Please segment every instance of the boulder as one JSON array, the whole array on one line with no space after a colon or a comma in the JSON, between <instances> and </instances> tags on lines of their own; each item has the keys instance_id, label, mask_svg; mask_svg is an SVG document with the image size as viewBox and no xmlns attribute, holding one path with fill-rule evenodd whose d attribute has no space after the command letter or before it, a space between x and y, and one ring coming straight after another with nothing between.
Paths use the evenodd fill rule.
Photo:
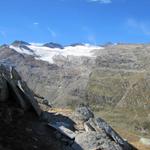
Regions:
<instances>
[{"instance_id":1,"label":"boulder","mask_svg":"<svg viewBox=\"0 0 150 150\"><path fill-rule=\"evenodd\" d=\"M121 147L117 144L110 140L104 132L98 132L100 133L93 131L89 131L91 132L84 132L77 135L75 139L75 143L72 145L73 149L78 150L99 150L97 149L102 150L100 149L105 150L123 150L122 147Z\"/></svg>"},{"instance_id":2,"label":"boulder","mask_svg":"<svg viewBox=\"0 0 150 150\"><path fill-rule=\"evenodd\" d=\"M94 118L94 114L93 113L90 109L90 108L86 106L83 106L76 108L75 112L75 116L80 120L84 121L88 121L90 118Z\"/></svg>"},{"instance_id":3,"label":"boulder","mask_svg":"<svg viewBox=\"0 0 150 150\"><path fill-rule=\"evenodd\" d=\"M101 118L97 118L96 121L97 126L101 129L104 130L108 137L110 137L114 142L115 140L115 143L120 145L123 149L124 150L138 150L136 148L131 145L120 136L110 125L109 127L109 124L102 119Z\"/></svg>"}]
</instances>

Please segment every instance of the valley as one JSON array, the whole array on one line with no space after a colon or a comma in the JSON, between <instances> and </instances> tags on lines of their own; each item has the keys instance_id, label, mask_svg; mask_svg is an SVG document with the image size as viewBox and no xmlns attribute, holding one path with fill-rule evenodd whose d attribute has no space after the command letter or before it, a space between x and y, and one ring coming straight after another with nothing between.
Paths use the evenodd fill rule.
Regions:
<instances>
[{"instance_id":1,"label":"valley","mask_svg":"<svg viewBox=\"0 0 150 150\"><path fill-rule=\"evenodd\" d=\"M2 45L0 48L0 62L14 66L28 86L36 95L39 105L45 101L53 108L71 109L73 111L78 105L83 103L89 105L95 113L103 118L109 123L121 134L135 145L139 146L139 137L150 138L150 71L150 44L114 44L103 46L99 46L83 44L78 45L60 46L60 44L54 43L46 44L46 46L41 45L39 46L34 45L21 41L16 41L9 45ZM132 134L136 141L132 140Z\"/></svg>"}]
</instances>

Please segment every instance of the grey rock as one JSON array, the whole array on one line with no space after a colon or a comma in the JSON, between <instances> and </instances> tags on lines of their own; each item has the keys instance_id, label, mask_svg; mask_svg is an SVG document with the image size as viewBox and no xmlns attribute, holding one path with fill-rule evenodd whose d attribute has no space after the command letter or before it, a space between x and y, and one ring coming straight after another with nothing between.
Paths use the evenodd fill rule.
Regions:
<instances>
[{"instance_id":1,"label":"grey rock","mask_svg":"<svg viewBox=\"0 0 150 150\"><path fill-rule=\"evenodd\" d=\"M47 99L45 99L42 101L42 105L43 104L49 107L52 107L50 103Z\"/></svg>"},{"instance_id":2,"label":"grey rock","mask_svg":"<svg viewBox=\"0 0 150 150\"><path fill-rule=\"evenodd\" d=\"M69 144L70 149L78 150L82 149L83 150L100 149L107 150L135 150L137 149L132 146L128 143L129 142L122 140L124 139L103 120L104 119L99 118L95 120L94 118L94 114L93 113L88 106L83 105L76 108L75 112L75 116L80 120L84 121L88 132L79 133L76 135L73 129L75 123L70 119L66 117L47 112L41 112L41 111L35 98L34 97L35 94L29 89L26 83L22 79L20 75L16 70L14 67L7 65L1 64L0 67L0 85L4 86L5 88L5 84L7 85L5 89L4 88L4 92L10 90L16 95L16 99L17 101L24 110L28 110L31 106L35 111L41 118L41 119L54 125L56 125L54 127L59 133L66 132L68 133L66 134L62 134L61 138L60 136L62 142ZM8 117L9 123L13 120L11 118L11 111L7 110ZM45 130L46 128L45 129L40 131L39 129L36 131L39 131L39 134L46 134ZM67 135L72 136L73 134L73 138L68 139ZM2 95L3 101L6 100L6 97ZM60 127L61 131L61 132L58 130ZM97 130L98 127L101 130ZM40 98L44 99L43 97ZM74 140L75 137L75 142Z\"/></svg>"},{"instance_id":3,"label":"grey rock","mask_svg":"<svg viewBox=\"0 0 150 150\"><path fill-rule=\"evenodd\" d=\"M93 129L93 131L97 131L98 132L102 130L97 126L97 125L95 121L95 118L90 118L87 122Z\"/></svg>"},{"instance_id":4,"label":"grey rock","mask_svg":"<svg viewBox=\"0 0 150 150\"><path fill-rule=\"evenodd\" d=\"M48 123L48 125L62 134L66 136L72 140L74 140L74 139L76 135L74 132L67 128L66 129L66 124L63 122L58 122L54 123Z\"/></svg>"},{"instance_id":5,"label":"grey rock","mask_svg":"<svg viewBox=\"0 0 150 150\"><path fill-rule=\"evenodd\" d=\"M126 141L112 128L111 129L111 125L110 127L107 122L106 122L102 119L101 118L97 118L96 121L97 126L102 129L104 130L108 137L112 138L112 140L113 140L117 143L115 144L119 144L123 149L124 150L136 150L136 148L135 148Z\"/></svg>"},{"instance_id":6,"label":"grey rock","mask_svg":"<svg viewBox=\"0 0 150 150\"><path fill-rule=\"evenodd\" d=\"M108 138L107 138L106 134L102 132L100 133L92 131L91 132L87 132L81 133L76 136L75 142L72 146L75 150L79 150L77 149L79 148L83 150L91 150L96 149L111 150L123 150L119 145L115 144Z\"/></svg>"},{"instance_id":7,"label":"grey rock","mask_svg":"<svg viewBox=\"0 0 150 150\"><path fill-rule=\"evenodd\" d=\"M92 131L96 131L95 128L93 128L89 122L84 122L84 127L86 132Z\"/></svg>"},{"instance_id":8,"label":"grey rock","mask_svg":"<svg viewBox=\"0 0 150 150\"><path fill-rule=\"evenodd\" d=\"M17 71L16 71L14 67L3 64L0 64L0 77L2 77L3 81L4 87L2 93L0 93L2 97L3 100L6 99L6 93L4 93L10 91L8 90L12 90L12 91L16 97L16 99L22 108L25 110L29 109L32 106L36 113L40 116L41 112L41 111L35 98L33 93L28 87L24 81L23 82L20 76ZM9 89L6 87L9 86Z\"/></svg>"},{"instance_id":9,"label":"grey rock","mask_svg":"<svg viewBox=\"0 0 150 150\"><path fill-rule=\"evenodd\" d=\"M29 45L30 45L30 44L24 41L16 40L11 44L14 46Z\"/></svg>"},{"instance_id":10,"label":"grey rock","mask_svg":"<svg viewBox=\"0 0 150 150\"><path fill-rule=\"evenodd\" d=\"M94 118L94 114L93 113L90 109L89 107L85 106L80 106L82 107L77 107L75 110L75 116L79 119L84 121L88 121L90 118Z\"/></svg>"}]
</instances>

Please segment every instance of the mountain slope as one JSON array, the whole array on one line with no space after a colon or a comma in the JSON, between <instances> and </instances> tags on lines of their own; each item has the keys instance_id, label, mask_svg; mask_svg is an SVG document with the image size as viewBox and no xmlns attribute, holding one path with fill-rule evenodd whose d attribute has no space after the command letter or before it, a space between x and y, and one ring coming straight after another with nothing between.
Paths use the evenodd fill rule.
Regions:
<instances>
[{"instance_id":1,"label":"mountain slope","mask_svg":"<svg viewBox=\"0 0 150 150\"><path fill-rule=\"evenodd\" d=\"M61 48L52 48L30 44L22 41L17 41L17 43L9 45L2 45L0 48L0 61L15 66L22 78L36 95L35 95L40 103L47 101L50 106L57 107L67 107L74 108L80 103L88 103L92 108L94 110L101 114L105 119L113 125L128 129L135 132L140 135L150 135L150 117L150 93L149 95L150 87L150 45L142 44L113 44L102 47L82 44L75 44Z\"/></svg>"},{"instance_id":2,"label":"mountain slope","mask_svg":"<svg viewBox=\"0 0 150 150\"><path fill-rule=\"evenodd\" d=\"M139 105L139 106L144 108L145 102L149 101L149 94L147 94L145 99L143 98L143 94L145 94L143 90L145 87L148 92L149 88L149 68L150 60L149 62L150 54L150 45L135 44L109 45L104 47L88 45L89 44L77 44L60 48L59 49L55 42L56 47L52 48L43 46L32 45L22 41L16 41L9 45L5 45L1 47L0 52L0 59L11 63L15 65L18 70L22 75L24 79L28 84L31 89L36 93L40 93L40 96L48 100L51 104L68 106L68 104L74 105L81 101L86 101L91 103L97 107L99 105L120 106L129 107L128 102L130 105L132 100L132 107ZM139 85L136 90L135 90L134 86ZM141 85L144 86L143 88L138 87ZM136 94L140 102L134 102L138 100Z\"/></svg>"}]
</instances>

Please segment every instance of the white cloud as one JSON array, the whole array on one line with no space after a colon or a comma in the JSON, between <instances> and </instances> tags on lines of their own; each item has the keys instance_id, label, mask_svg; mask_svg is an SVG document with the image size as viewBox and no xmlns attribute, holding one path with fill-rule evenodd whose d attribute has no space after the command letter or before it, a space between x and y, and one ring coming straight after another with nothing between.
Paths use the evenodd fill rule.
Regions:
<instances>
[{"instance_id":1,"label":"white cloud","mask_svg":"<svg viewBox=\"0 0 150 150\"><path fill-rule=\"evenodd\" d=\"M50 33L53 38L57 37L57 35L55 31L53 31L49 26L47 29Z\"/></svg>"},{"instance_id":2,"label":"white cloud","mask_svg":"<svg viewBox=\"0 0 150 150\"><path fill-rule=\"evenodd\" d=\"M146 35L150 35L150 23L149 22L141 21L137 21L136 19L130 18L127 20L127 26L131 28L139 31Z\"/></svg>"},{"instance_id":3,"label":"white cloud","mask_svg":"<svg viewBox=\"0 0 150 150\"><path fill-rule=\"evenodd\" d=\"M98 2L102 4L108 4L112 3L112 0L89 0L89 2Z\"/></svg>"},{"instance_id":4,"label":"white cloud","mask_svg":"<svg viewBox=\"0 0 150 150\"><path fill-rule=\"evenodd\" d=\"M34 22L33 25L39 25L39 23L38 22Z\"/></svg>"}]
</instances>

